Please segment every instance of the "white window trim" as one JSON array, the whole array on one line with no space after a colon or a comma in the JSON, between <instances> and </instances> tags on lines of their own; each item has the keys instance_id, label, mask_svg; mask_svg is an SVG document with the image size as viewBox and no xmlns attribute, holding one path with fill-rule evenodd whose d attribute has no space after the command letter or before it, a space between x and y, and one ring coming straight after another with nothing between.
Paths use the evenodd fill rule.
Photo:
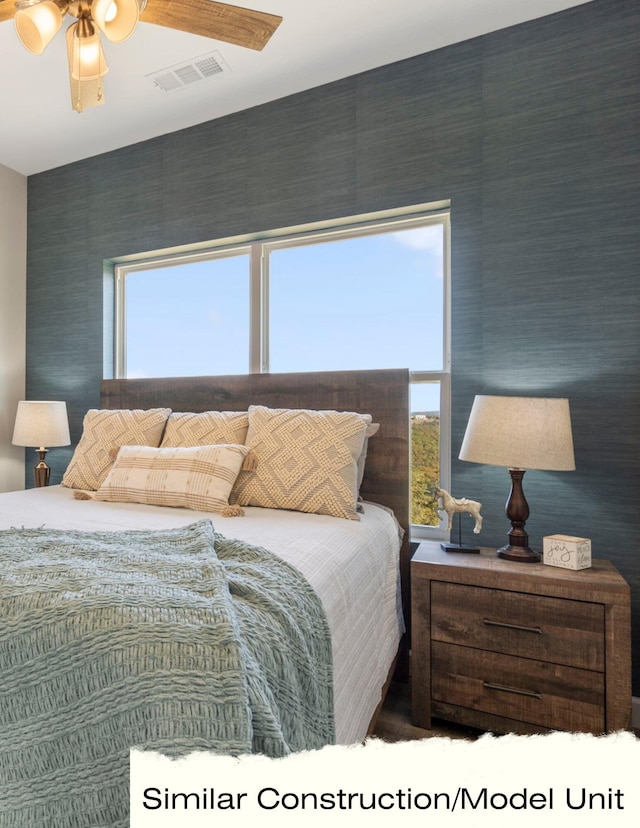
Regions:
<instances>
[{"instance_id":1,"label":"white window trim","mask_svg":"<svg viewBox=\"0 0 640 828\"><path fill-rule=\"evenodd\" d=\"M443 257L443 367L441 372L411 372L410 381L440 381L440 443L439 452L440 486L449 490L451 482L451 318L451 230L450 213L448 209L444 218L445 233ZM449 540L450 534L447 530L448 517L441 513L439 526L411 525L411 539L416 541L423 540Z\"/></svg>"},{"instance_id":2,"label":"white window trim","mask_svg":"<svg viewBox=\"0 0 640 828\"><path fill-rule=\"evenodd\" d=\"M126 378L126 278L129 273L245 254L250 257L250 340L248 374L269 372L269 253L273 250L321 243L329 240L367 235L376 230L403 230L431 224L442 224L444 229L443 274L443 364L441 370L411 372L411 382L440 382L440 485L449 488L451 476L451 309L450 214L448 201L372 213L331 221L325 221L258 234L232 237L205 244L147 254L112 261L115 286L114 317L114 377ZM447 537L446 523L443 517L437 527L412 525L412 539L443 539Z\"/></svg>"}]
</instances>

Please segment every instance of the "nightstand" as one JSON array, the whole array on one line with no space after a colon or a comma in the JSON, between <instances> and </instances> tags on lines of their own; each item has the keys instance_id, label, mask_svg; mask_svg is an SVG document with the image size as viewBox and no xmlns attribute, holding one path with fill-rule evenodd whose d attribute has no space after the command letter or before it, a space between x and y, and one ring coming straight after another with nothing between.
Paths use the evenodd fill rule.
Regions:
<instances>
[{"instance_id":1,"label":"nightstand","mask_svg":"<svg viewBox=\"0 0 640 828\"><path fill-rule=\"evenodd\" d=\"M499 733L542 733L554 730L601 733L631 728L630 590L626 582L610 562L596 559L590 569L572 571L540 564L525 564L499 559L494 550L482 549L481 554L445 553L436 542L421 543L411 561L412 625L412 713L414 725L429 729L432 716Z\"/></svg>"}]
</instances>

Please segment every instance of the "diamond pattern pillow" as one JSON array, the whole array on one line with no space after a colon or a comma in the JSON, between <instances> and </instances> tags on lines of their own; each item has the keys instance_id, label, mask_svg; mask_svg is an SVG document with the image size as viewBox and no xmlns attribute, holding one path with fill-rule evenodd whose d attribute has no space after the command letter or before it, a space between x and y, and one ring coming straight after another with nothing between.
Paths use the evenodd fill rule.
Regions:
<instances>
[{"instance_id":1,"label":"diamond pattern pillow","mask_svg":"<svg viewBox=\"0 0 640 828\"><path fill-rule=\"evenodd\" d=\"M241 515L243 510L237 506L229 506L228 498L249 449L241 445L211 445L209 446L158 448L138 446L124 446L120 448L116 459L103 484L92 497L96 500L116 502L131 502L155 505L179 507L228 515Z\"/></svg>"},{"instance_id":2,"label":"diamond pattern pillow","mask_svg":"<svg viewBox=\"0 0 640 828\"><path fill-rule=\"evenodd\" d=\"M242 473L237 480L232 499L239 504L331 515L359 521L357 510L357 462L362 452L367 429L371 422L371 416L351 412L317 411L294 409L271 409L261 406L249 406L249 426L246 442L256 460L255 471Z\"/></svg>"},{"instance_id":3,"label":"diamond pattern pillow","mask_svg":"<svg viewBox=\"0 0 640 828\"><path fill-rule=\"evenodd\" d=\"M231 412L209 411L200 413L184 413L174 412L170 414L162 441L161 447L183 447L219 444L235 444L244 445L248 427L248 412Z\"/></svg>"},{"instance_id":4,"label":"diamond pattern pillow","mask_svg":"<svg viewBox=\"0 0 640 828\"><path fill-rule=\"evenodd\" d=\"M113 463L116 450L123 445L141 445L157 447L160 443L165 425L171 409L165 408L144 410L105 410L92 409L88 411L83 420L83 433L62 480L62 485L72 488L94 491L100 487Z\"/></svg>"}]
</instances>

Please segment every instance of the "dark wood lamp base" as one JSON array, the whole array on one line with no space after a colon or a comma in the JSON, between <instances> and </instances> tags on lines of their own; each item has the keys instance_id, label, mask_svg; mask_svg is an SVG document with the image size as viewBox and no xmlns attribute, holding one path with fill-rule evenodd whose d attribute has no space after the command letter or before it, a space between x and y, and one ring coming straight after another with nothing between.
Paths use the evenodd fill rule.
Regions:
<instances>
[{"instance_id":1,"label":"dark wood lamp base","mask_svg":"<svg viewBox=\"0 0 640 828\"><path fill-rule=\"evenodd\" d=\"M509 468L509 473L511 477L511 491L505 509L507 516L511 523L511 530L509 534L509 544L497 550L497 555L504 559L529 563L540 562L541 554L528 546L528 534L524 528L526 521L529 516L529 508L523 491L522 480L525 473L525 469Z\"/></svg>"}]
</instances>

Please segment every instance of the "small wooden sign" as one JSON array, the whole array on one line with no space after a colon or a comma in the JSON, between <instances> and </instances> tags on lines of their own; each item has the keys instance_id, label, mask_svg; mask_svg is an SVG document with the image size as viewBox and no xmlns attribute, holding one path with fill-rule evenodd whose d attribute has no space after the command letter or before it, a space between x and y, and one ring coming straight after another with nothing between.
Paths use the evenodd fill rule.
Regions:
<instances>
[{"instance_id":1,"label":"small wooden sign","mask_svg":"<svg viewBox=\"0 0 640 828\"><path fill-rule=\"evenodd\" d=\"M556 534L551 536L544 536L543 541L543 564L574 570L579 570L591 567L591 539Z\"/></svg>"}]
</instances>

